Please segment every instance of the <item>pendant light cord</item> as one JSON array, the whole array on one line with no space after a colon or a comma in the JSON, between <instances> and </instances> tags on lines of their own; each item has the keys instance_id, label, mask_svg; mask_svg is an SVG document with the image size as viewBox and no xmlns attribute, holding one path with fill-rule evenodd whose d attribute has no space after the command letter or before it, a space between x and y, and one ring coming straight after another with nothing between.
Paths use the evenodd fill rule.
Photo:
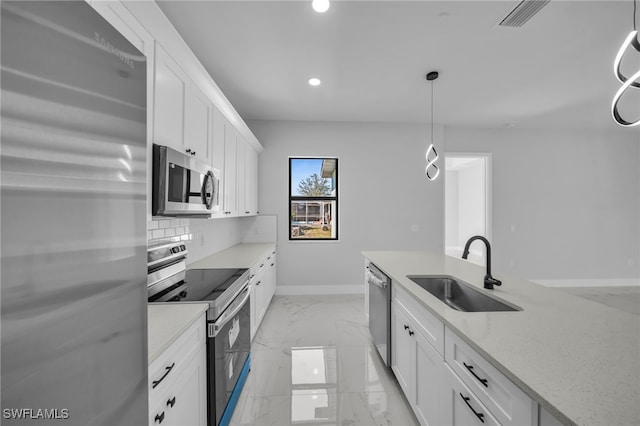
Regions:
<instances>
[{"instance_id":1,"label":"pendant light cord","mask_svg":"<svg viewBox=\"0 0 640 426\"><path fill-rule=\"evenodd\" d=\"M636 30L637 30L636 21L636 14L637 0L634 0L633 5L633 29Z\"/></svg>"},{"instance_id":2,"label":"pendant light cord","mask_svg":"<svg viewBox=\"0 0 640 426\"><path fill-rule=\"evenodd\" d=\"M434 84L434 80L431 80L431 143L434 143Z\"/></svg>"}]
</instances>

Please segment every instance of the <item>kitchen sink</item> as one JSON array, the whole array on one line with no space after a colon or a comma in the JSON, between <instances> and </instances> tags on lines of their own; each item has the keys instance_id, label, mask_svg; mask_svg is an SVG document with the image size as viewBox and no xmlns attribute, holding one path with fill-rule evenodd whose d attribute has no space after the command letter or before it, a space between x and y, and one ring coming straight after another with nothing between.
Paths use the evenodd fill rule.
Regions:
<instances>
[{"instance_id":1,"label":"kitchen sink","mask_svg":"<svg viewBox=\"0 0 640 426\"><path fill-rule=\"evenodd\" d=\"M459 311L470 312L518 311L522 310L521 308L493 298L476 289L471 285L455 277L444 275L436 275L432 276L424 275L408 275L409 279L427 291L452 308Z\"/></svg>"}]
</instances>

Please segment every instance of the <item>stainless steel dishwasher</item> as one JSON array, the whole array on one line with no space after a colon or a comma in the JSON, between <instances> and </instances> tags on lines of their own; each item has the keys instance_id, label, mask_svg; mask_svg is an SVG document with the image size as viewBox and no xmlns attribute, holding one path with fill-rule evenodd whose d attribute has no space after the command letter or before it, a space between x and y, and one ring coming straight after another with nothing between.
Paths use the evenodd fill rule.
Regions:
<instances>
[{"instance_id":1,"label":"stainless steel dishwasher","mask_svg":"<svg viewBox=\"0 0 640 426\"><path fill-rule=\"evenodd\" d=\"M367 281L369 296L369 327L373 342L384 363L387 367L391 367L391 280L378 268L372 263L370 263L367 272Z\"/></svg>"}]
</instances>

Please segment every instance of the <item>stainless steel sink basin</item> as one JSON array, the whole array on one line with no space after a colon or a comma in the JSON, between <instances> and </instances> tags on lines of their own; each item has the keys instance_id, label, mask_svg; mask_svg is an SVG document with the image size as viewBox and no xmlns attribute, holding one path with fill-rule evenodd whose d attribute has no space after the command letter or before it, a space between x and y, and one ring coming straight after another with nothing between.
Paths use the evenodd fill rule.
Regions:
<instances>
[{"instance_id":1,"label":"stainless steel sink basin","mask_svg":"<svg viewBox=\"0 0 640 426\"><path fill-rule=\"evenodd\" d=\"M464 281L451 276L443 275L433 276L419 275L409 275L408 278L427 291L452 308L459 311L470 312L516 311L521 311L521 308L493 298L483 293Z\"/></svg>"}]
</instances>

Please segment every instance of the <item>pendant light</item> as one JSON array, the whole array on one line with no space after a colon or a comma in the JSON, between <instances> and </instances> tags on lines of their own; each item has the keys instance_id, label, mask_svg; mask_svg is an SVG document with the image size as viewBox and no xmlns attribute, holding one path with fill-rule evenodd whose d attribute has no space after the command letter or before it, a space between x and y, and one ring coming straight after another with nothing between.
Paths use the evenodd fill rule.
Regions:
<instances>
[{"instance_id":1,"label":"pendant light","mask_svg":"<svg viewBox=\"0 0 640 426\"><path fill-rule=\"evenodd\" d=\"M425 169L425 174L428 180L433 181L438 177L440 170L436 163L439 157L434 145L434 91L433 82L439 77L439 73L437 71L433 71L426 74L426 79L431 82L431 112L430 135L430 144L426 151L425 158L427 162Z\"/></svg>"},{"instance_id":2,"label":"pendant light","mask_svg":"<svg viewBox=\"0 0 640 426\"><path fill-rule=\"evenodd\" d=\"M613 99L611 107L612 116L617 123L625 127L640 125L640 118L634 121L628 121L622 117L618 109L618 103L622 95L631 87L640 89L640 69L629 78L625 77L620 70L622 58L631 45L640 54L640 43L638 40L638 33L636 25L636 0L633 0L633 30L630 32L621 46L614 60L614 74L622 85L616 93Z\"/></svg>"}]
</instances>

